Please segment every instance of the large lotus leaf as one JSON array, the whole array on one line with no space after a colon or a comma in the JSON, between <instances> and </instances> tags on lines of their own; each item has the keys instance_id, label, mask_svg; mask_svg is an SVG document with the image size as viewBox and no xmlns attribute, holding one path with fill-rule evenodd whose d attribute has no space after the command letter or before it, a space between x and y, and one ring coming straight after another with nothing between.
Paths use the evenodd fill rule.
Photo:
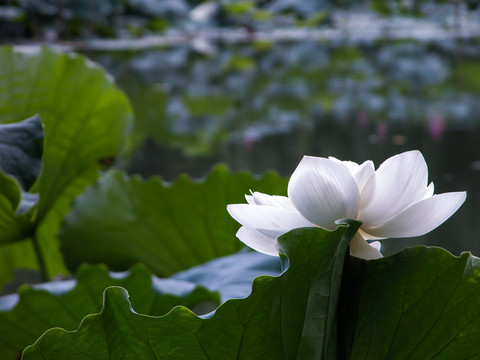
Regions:
<instances>
[{"instance_id":1,"label":"large lotus leaf","mask_svg":"<svg viewBox=\"0 0 480 360\"><path fill-rule=\"evenodd\" d=\"M41 121L38 115L17 123L4 125L0 125L0 167L4 173L14 176L26 191L28 190L35 181L40 171L43 143L43 130Z\"/></svg>"},{"instance_id":2,"label":"large lotus leaf","mask_svg":"<svg viewBox=\"0 0 480 360\"><path fill-rule=\"evenodd\" d=\"M351 228L344 225L331 232L319 228L294 230L279 239L279 247L287 255L290 262L287 270L278 277L263 276L254 280L251 295L244 299L230 300L220 306L212 317L201 319L182 307L177 307L163 317L148 317L133 311L125 290L118 287L111 287L105 290L104 307L101 313L86 317L77 331L69 333L62 329L50 329L33 346L26 349L24 359L106 359L118 358L127 359L312 359L332 358L333 354L326 351L335 347L335 337L329 337L335 333L334 321L344 259L349 242L358 225L354 223Z\"/></svg>"},{"instance_id":3,"label":"large lotus leaf","mask_svg":"<svg viewBox=\"0 0 480 360\"><path fill-rule=\"evenodd\" d=\"M350 317L350 328L355 330L352 342L352 359L480 359L480 259L465 253L458 258L439 248L415 247L376 261L363 261L352 257L350 278L352 286L349 296L352 302L357 304L358 317L355 324L355 315Z\"/></svg>"},{"instance_id":4,"label":"large lotus leaf","mask_svg":"<svg viewBox=\"0 0 480 360\"><path fill-rule=\"evenodd\" d=\"M105 288L112 285L125 287L131 294L130 300L135 309L144 314L155 315L164 315L177 305L182 305L191 308L197 308L203 303L218 304L218 295L207 290L187 282L164 279L156 279L152 282L152 275L142 266L135 266L127 273L109 273L105 266L82 266L77 273L77 280L67 280L48 283L33 287L26 286L21 289L19 294L0 297L0 332L2 336L0 343L0 352L4 360L17 359L25 347L33 343L45 331L53 327L59 327L72 330L78 326L82 318L89 314L99 312L102 307L102 295Z\"/></svg>"},{"instance_id":5,"label":"large lotus leaf","mask_svg":"<svg viewBox=\"0 0 480 360\"><path fill-rule=\"evenodd\" d=\"M127 178L123 173L116 171L110 172L76 198L73 208L64 221L60 234L62 250L68 266L73 269L85 261L93 263L105 263L115 270L121 270L129 267L132 263L143 262L158 275L166 276L221 256L231 254L239 250L243 245L234 235L239 226L228 214L226 210L227 204L245 202L244 194L252 190L281 194L285 192L287 182L274 173L267 173L257 179L247 172L231 173L223 166L217 166L204 181L195 181L185 176L178 177L172 184L163 183L158 177L144 181L138 177Z\"/></svg>"},{"instance_id":6,"label":"large lotus leaf","mask_svg":"<svg viewBox=\"0 0 480 360\"><path fill-rule=\"evenodd\" d=\"M42 225L43 218L48 217L48 225L41 226L37 238L50 275L66 271L58 249L57 238L50 234L55 234L61 218L67 213L71 200L80 193L84 186L95 179L98 168L104 159L110 159L116 155L125 142L125 132L131 120L131 108L124 94L118 89L105 71L82 56L58 53L45 47L38 50L23 52L10 46L0 47L0 123L12 123L36 113L41 115L44 126L44 144L41 172L31 190L40 194L37 212L34 222ZM26 267L35 269L39 267L36 262L26 262L22 259L12 259L9 263L21 263ZM2 271L0 279L7 277L13 270L2 263ZM14 252L2 245L0 252L21 253L17 245ZM29 254L30 243L23 242L25 252Z\"/></svg>"},{"instance_id":7,"label":"large lotus leaf","mask_svg":"<svg viewBox=\"0 0 480 360\"><path fill-rule=\"evenodd\" d=\"M38 217L42 218L50 207L74 178L97 168L100 160L115 156L124 145L126 129L131 121L131 108L125 96L115 85L111 77L101 68L82 56L71 54L62 54L45 47L33 52L21 52L10 46L0 48L0 123L12 123L38 112L44 124L45 140L41 174L35 185L35 190L41 194Z\"/></svg>"}]
</instances>

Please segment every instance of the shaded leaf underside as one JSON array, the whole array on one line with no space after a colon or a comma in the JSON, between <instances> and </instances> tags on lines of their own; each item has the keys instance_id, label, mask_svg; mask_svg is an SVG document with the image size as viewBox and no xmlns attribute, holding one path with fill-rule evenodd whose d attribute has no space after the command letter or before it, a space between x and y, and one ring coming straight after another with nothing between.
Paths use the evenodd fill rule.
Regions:
<instances>
[{"instance_id":1,"label":"shaded leaf underside","mask_svg":"<svg viewBox=\"0 0 480 360\"><path fill-rule=\"evenodd\" d=\"M43 130L41 121L38 115L20 122L24 118L18 118L16 123L4 125L0 125L0 168L5 173L14 176L21 185L24 190L28 190L32 186L40 172L43 143Z\"/></svg>"}]
</instances>

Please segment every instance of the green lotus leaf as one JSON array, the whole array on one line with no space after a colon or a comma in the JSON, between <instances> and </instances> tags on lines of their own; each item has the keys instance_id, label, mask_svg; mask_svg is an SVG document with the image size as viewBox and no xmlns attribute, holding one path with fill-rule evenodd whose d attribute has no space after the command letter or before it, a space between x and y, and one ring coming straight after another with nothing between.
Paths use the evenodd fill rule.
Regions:
<instances>
[{"instance_id":1,"label":"green lotus leaf","mask_svg":"<svg viewBox=\"0 0 480 360\"><path fill-rule=\"evenodd\" d=\"M97 178L99 170L107 160L111 161L124 146L127 129L130 125L132 116L131 107L126 97L114 84L111 77L101 68L82 56L57 52L45 47L26 51L10 46L0 47L0 123L22 126L12 124L38 113L43 121L44 139L40 174L37 163L23 161L15 169L21 168L25 173L19 176L27 188L34 179L36 181L28 191L38 194L38 199L23 198L30 201L23 205L37 204L33 221L33 235L49 276L67 272L60 254L56 234L62 218L68 212L72 199ZM11 277L16 266L34 269L42 268L35 256L31 262L32 243L25 241L20 245L8 243L0 246L0 259L8 258L7 262L0 262L0 286ZM33 118L34 129L29 139L37 145L40 135L37 118ZM16 240L23 240L23 233L19 233ZM11 258L23 253L25 258ZM15 170L14 176L18 176L20 170ZM8 241L15 240L11 236ZM27 149L36 149L32 146Z\"/></svg>"},{"instance_id":2,"label":"green lotus leaf","mask_svg":"<svg viewBox=\"0 0 480 360\"><path fill-rule=\"evenodd\" d=\"M351 302L356 305L357 316L351 314L348 327L353 332L351 341L351 359L476 359L480 357L480 259L466 253L457 258L441 248L415 247L376 261L364 261L351 257L349 278L351 283L349 297Z\"/></svg>"},{"instance_id":3,"label":"green lotus leaf","mask_svg":"<svg viewBox=\"0 0 480 360\"><path fill-rule=\"evenodd\" d=\"M41 172L34 189L41 194L38 217L42 218L49 208L61 194L63 189L76 177L87 171L98 169L100 163L103 159L115 156L124 146L126 130L131 120L131 108L125 96L115 85L113 81L102 68L82 56L71 54L62 54L45 47L40 48L30 53L20 51L10 46L0 47L0 123L12 123L36 113L40 115L44 124L45 142Z\"/></svg>"},{"instance_id":4,"label":"green lotus leaf","mask_svg":"<svg viewBox=\"0 0 480 360\"><path fill-rule=\"evenodd\" d=\"M166 183L157 178L144 181L138 177L129 178L119 171L110 172L89 188L76 199L71 211L65 219L59 236L61 240L63 253L69 268L74 269L84 261L95 263L105 263L115 270L127 269L132 263L143 262L158 275L166 276L218 257L234 253L244 246L234 235L239 226L228 214L226 210L227 204L245 202L244 195L250 190L279 193L285 192L287 182L274 173L267 173L257 179L247 172L231 173L223 166L217 166L203 181L195 181L186 176L181 176L172 183Z\"/></svg>"},{"instance_id":5,"label":"green lotus leaf","mask_svg":"<svg viewBox=\"0 0 480 360\"><path fill-rule=\"evenodd\" d=\"M262 276L254 280L251 293L247 298L230 300L220 306L212 317L201 319L184 307L177 307L163 317L144 316L133 310L126 291L119 287L111 287L105 290L103 310L99 314L86 316L77 331L69 332L58 328L49 330L31 347L27 348L24 354L24 360L68 358L72 360L83 359L110 359L114 358L133 359L282 359L331 358L335 356L336 332L335 322L336 302L340 289L342 269L349 242L359 224L353 222L351 227L341 225L336 231L328 231L318 228L293 230L279 239L279 247L288 257L288 269L278 277ZM283 262L287 264L287 258L283 255Z\"/></svg>"},{"instance_id":6,"label":"green lotus leaf","mask_svg":"<svg viewBox=\"0 0 480 360\"><path fill-rule=\"evenodd\" d=\"M105 288L109 286L121 286L131 292L130 301L135 308L142 313L156 316L163 315L170 311L174 306L181 305L194 309L200 309L202 303L208 312L219 300L218 294L196 286L190 283L177 280L152 279L152 274L142 266L135 266L127 273L109 273L105 266L90 266L84 265L79 269L76 280L65 280L42 284L34 287L25 286L16 294L0 297L0 330L2 337L0 344L0 352L4 360L17 359L25 347L33 343L44 332L53 327L61 327L68 330L76 329L83 317L89 314L99 312L102 307L102 295Z\"/></svg>"}]
</instances>

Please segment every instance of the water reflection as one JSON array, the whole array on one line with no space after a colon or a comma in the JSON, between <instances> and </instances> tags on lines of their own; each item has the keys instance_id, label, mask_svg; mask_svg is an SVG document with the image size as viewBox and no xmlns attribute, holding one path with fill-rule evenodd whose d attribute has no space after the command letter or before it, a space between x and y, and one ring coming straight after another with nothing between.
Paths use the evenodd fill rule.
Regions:
<instances>
[{"instance_id":1,"label":"water reflection","mask_svg":"<svg viewBox=\"0 0 480 360\"><path fill-rule=\"evenodd\" d=\"M466 203L452 219L433 232L421 238L384 242L386 252L394 252L405 246L421 243L445 247L456 254L467 249L480 256L480 225L476 220L476 214L480 214L480 129L477 116L480 112L480 70L477 57L459 53L464 45L455 47L456 53L441 44L406 42L363 44L359 47L331 46L314 41L277 44L257 43L236 46L217 44L215 54L202 54L188 46L137 53L95 53L90 56L105 65L131 98L136 113L137 125L133 140L137 147L130 162L129 171L147 175L158 174L169 180L184 171L198 177L206 174L211 166L218 162L226 162L234 170L246 168L256 173L272 168L288 176L304 154L335 157L357 161L372 159L377 164L397 153L412 149L420 149L427 161L437 193L467 189L468 195ZM470 50L475 44L467 44Z\"/></svg>"}]
</instances>

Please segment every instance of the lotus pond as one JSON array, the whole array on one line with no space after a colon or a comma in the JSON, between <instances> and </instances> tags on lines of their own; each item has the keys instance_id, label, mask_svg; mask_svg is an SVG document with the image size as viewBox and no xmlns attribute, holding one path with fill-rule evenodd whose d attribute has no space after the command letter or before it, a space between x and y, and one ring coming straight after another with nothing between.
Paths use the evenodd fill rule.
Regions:
<instances>
[{"instance_id":1,"label":"lotus pond","mask_svg":"<svg viewBox=\"0 0 480 360\"><path fill-rule=\"evenodd\" d=\"M477 1L458 2L452 7L440 1L389 2L371 1L367 5L381 12L404 11L455 10L454 23L416 21L413 17L380 18L360 6L354 11L364 23L354 20L339 4L354 2L226 1L213 2L107 1L84 33L78 26L85 15L83 1L47 2L0 2L0 17L7 13L10 22L0 26L0 34L30 29L32 37L86 36L52 46L0 46L0 355L6 359L260 359L471 359L480 357L480 244L480 143L480 52ZM378 238L420 235L415 238L382 240L380 253ZM106 32L118 39L84 39ZM178 14L165 23L165 7ZM369 26L373 17L382 26Z\"/></svg>"}]
</instances>

